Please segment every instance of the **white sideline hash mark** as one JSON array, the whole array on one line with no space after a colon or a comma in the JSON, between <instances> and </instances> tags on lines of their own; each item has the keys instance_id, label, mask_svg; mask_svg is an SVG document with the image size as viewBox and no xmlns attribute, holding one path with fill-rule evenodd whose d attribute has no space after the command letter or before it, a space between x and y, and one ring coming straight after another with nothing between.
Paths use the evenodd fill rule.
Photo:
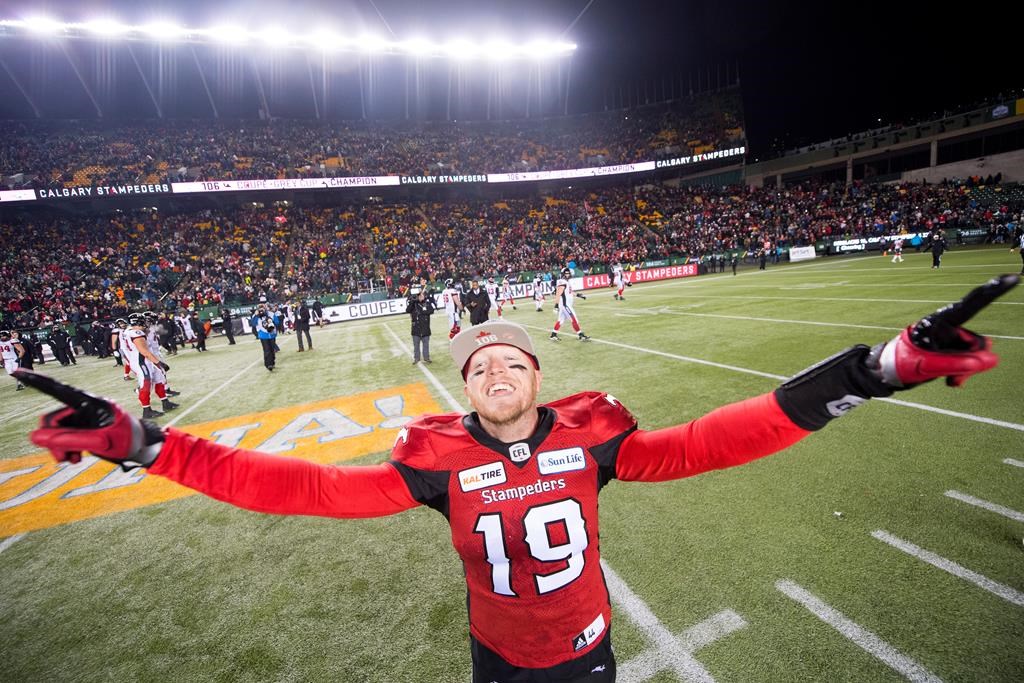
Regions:
<instances>
[{"instance_id":1,"label":"white sideline hash mark","mask_svg":"<svg viewBox=\"0 0 1024 683\"><path fill-rule=\"evenodd\" d=\"M1007 601L1020 606L1024 606L1024 594L1006 585L999 583L943 557L894 536L883 530L876 530L870 534L877 539L886 543L933 566L972 583L985 590Z\"/></svg>"},{"instance_id":2,"label":"white sideline hash mark","mask_svg":"<svg viewBox=\"0 0 1024 683\"><path fill-rule=\"evenodd\" d=\"M946 496L963 502L995 513L1019 522L1024 522L1024 513L993 503L975 497L955 490L950 490L945 492Z\"/></svg>"},{"instance_id":3,"label":"white sideline hash mark","mask_svg":"<svg viewBox=\"0 0 1024 683\"><path fill-rule=\"evenodd\" d=\"M1024 468L1024 462L1020 461L1011 458L1007 458L1002 461L1003 463L1021 468Z\"/></svg>"},{"instance_id":4,"label":"white sideline hash mark","mask_svg":"<svg viewBox=\"0 0 1024 683\"><path fill-rule=\"evenodd\" d=\"M692 652L746 626L746 622L737 614L729 610L721 612L693 627L677 638L661 624L649 608L625 583L603 559L601 563L612 599L627 615L647 638L655 644L654 648L625 663L619 668L618 677L622 683L631 683L645 680L664 670L671 670L684 681L700 681L710 683L715 680L705 668L693 657Z\"/></svg>"},{"instance_id":5,"label":"white sideline hash mark","mask_svg":"<svg viewBox=\"0 0 1024 683\"><path fill-rule=\"evenodd\" d=\"M934 682L941 683L941 680L914 660L901 653L872 632L858 625L843 614L825 603L808 591L792 581L783 579L776 582L775 586L778 590L805 607L822 621L831 626L843 636L909 680L917 682Z\"/></svg>"}]
</instances>

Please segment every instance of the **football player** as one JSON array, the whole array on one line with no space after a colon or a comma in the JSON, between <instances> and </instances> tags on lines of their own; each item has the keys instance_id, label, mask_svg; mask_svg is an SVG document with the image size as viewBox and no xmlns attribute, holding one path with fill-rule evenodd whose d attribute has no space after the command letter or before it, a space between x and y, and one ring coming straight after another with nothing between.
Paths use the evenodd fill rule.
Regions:
<instances>
[{"instance_id":1,"label":"football player","mask_svg":"<svg viewBox=\"0 0 1024 683\"><path fill-rule=\"evenodd\" d=\"M442 301L444 308L448 325L450 330L449 337L451 339L460 332L460 319L463 306L460 293L456 288L453 278L449 278L445 280L445 287L442 293Z\"/></svg>"},{"instance_id":2,"label":"football player","mask_svg":"<svg viewBox=\"0 0 1024 683\"><path fill-rule=\"evenodd\" d=\"M570 321L573 329L577 334L580 341L590 341L590 337L583 332L577 318L573 305L574 293L571 283L572 270L566 266L561 272L556 284L555 298L558 315L549 338L552 341L560 341L558 334L561 324L565 321ZM582 299L587 298L583 295L576 292L575 296Z\"/></svg>"},{"instance_id":3,"label":"football player","mask_svg":"<svg viewBox=\"0 0 1024 683\"><path fill-rule=\"evenodd\" d=\"M20 367L20 362L25 353L25 350L22 344L16 340L12 339L12 332L3 329L0 333L0 358L2 360L4 368L8 375L14 377L13 373ZM25 388L21 381L16 380L16 390L20 391Z\"/></svg>"},{"instance_id":4,"label":"football player","mask_svg":"<svg viewBox=\"0 0 1024 683\"><path fill-rule=\"evenodd\" d=\"M625 285L625 278L622 265L617 260L612 266L612 283L616 288L616 293L613 298L617 300L624 300L623 293Z\"/></svg>"},{"instance_id":5,"label":"football player","mask_svg":"<svg viewBox=\"0 0 1024 683\"><path fill-rule=\"evenodd\" d=\"M138 381L138 399L143 408L143 418L150 419L161 416L162 412L151 409L151 390L161 399L164 411L174 410L178 405L170 401L166 393L166 378L165 373L170 367L150 350L147 335L147 320L143 313L132 313L128 319L128 328L124 334L127 340L128 359Z\"/></svg>"},{"instance_id":6,"label":"football player","mask_svg":"<svg viewBox=\"0 0 1024 683\"><path fill-rule=\"evenodd\" d=\"M497 307L497 314L498 318L502 318L502 306L507 303L512 306L513 310L517 310L513 296L510 282L507 277L503 279L499 296Z\"/></svg>"}]
</instances>

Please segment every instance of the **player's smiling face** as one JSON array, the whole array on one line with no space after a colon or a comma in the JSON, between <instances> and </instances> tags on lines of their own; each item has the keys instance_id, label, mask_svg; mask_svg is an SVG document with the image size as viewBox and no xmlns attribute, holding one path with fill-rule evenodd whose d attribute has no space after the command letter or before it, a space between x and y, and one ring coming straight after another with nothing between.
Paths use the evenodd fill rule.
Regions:
<instances>
[{"instance_id":1,"label":"player's smiling face","mask_svg":"<svg viewBox=\"0 0 1024 683\"><path fill-rule=\"evenodd\" d=\"M527 415L532 420L536 397L540 387L541 375L528 354L513 346L494 344L481 349L472 356L467 367L465 394L485 425L489 423L502 426L512 425Z\"/></svg>"}]
</instances>

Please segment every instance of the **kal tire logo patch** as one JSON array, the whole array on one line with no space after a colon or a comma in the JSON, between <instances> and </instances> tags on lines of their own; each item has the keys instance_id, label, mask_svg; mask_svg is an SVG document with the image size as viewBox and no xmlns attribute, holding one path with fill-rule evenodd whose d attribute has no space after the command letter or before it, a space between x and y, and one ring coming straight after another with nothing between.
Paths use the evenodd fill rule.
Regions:
<instances>
[{"instance_id":1,"label":"kal tire logo patch","mask_svg":"<svg viewBox=\"0 0 1024 683\"><path fill-rule=\"evenodd\" d=\"M469 492L505 483L507 478L503 462L495 462L461 471L457 474L462 492Z\"/></svg>"}]
</instances>

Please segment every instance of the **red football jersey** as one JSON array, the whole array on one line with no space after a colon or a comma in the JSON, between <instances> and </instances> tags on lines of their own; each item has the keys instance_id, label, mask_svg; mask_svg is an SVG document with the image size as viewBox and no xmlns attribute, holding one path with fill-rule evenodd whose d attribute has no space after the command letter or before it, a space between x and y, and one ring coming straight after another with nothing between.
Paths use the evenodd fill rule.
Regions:
<instances>
[{"instance_id":1,"label":"red football jersey","mask_svg":"<svg viewBox=\"0 0 1024 683\"><path fill-rule=\"evenodd\" d=\"M614 475L615 454L622 439L637 427L634 418L617 401L598 393L582 393L539 407L541 422L531 439L513 444L502 443L482 431L472 416L450 415L425 417L408 425L395 445L393 460L415 499L442 512L450 522L453 545L463 561L468 586L470 629L478 640L513 665L530 668L550 667L584 653L602 638L610 622L610 604L599 562L598 492Z\"/></svg>"}]
</instances>

